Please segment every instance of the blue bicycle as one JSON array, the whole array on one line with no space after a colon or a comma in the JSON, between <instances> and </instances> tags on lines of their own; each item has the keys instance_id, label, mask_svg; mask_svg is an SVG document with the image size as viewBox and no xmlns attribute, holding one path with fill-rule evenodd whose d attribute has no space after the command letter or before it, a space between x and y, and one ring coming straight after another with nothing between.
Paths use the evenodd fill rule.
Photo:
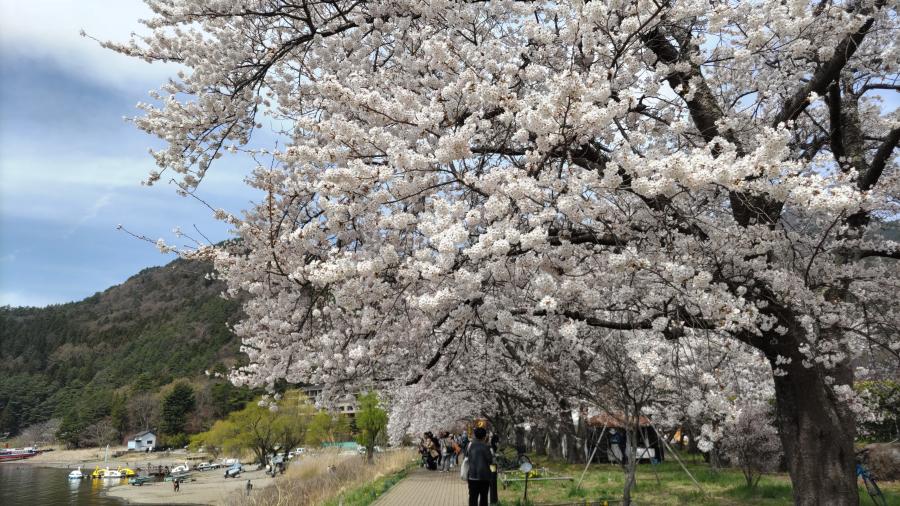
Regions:
<instances>
[{"instance_id":1,"label":"blue bicycle","mask_svg":"<svg viewBox=\"0 0 900 506\"><path fill-rule=\"evenodd\" d=\"M870 497L877 506L887 506L887 502L885 497L881 491L875 479L868 470L864 468L861 464L857 463L856 468L856 472L857 478L862 477L868 493Z\"/></svg>"}]
</instances>

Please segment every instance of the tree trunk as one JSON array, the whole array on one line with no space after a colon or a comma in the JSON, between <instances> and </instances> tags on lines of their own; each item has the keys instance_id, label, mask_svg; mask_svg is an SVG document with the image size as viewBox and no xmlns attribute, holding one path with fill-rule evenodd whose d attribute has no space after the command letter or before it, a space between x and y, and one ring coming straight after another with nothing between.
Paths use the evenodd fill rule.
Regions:
<instances>
[{"instance_id":1,"label":"tree trunk","mask_svg":"<svg viewBox=\"0 0 900 506\"><path fill-rule=\"evenodd\" d=\"M536 455L541 456L546 456L546 448L545 431L543 427L532 427L532 433L533 451Z\"/></svg>"},{"instance_id":2,"label":"tree trunk","mask_svg":"<svg viewBox=\"0 0 900 506\"><path fill-rule=\"evenodd\" d=\"M568 410L564 410L559 413L560 421L560 431L563 436L561 443L561 452L568 463L577 463L578 461L576 430L572 417L572 412Z\"/></svg>"},{"instance_id":3,"label":"tree trunk","mask_svg":"<svg viewBox=\"0 0 900 506\"><path fill-rule=\"evenodd\" d=\"M689 426L688 431L689 435L688 448L688 453L692 455L696 455L703 453L699 450L698 441L698 437L697 432L693 426Z\"/></svg>"},{"instance_id":4,"label":"tree trunk","mask_svg":"<svg viewBox=\"0 0 900 506\"><path fill-rule=\"evenodd\" d=\"M562 459L562 439L559 427L557 427L549 431L548 437L549 441L548 448L548 455L551 459L558 460Z\"/></svg>"},{"instance_id":5,"label":"tree trunk","mask_svg":"<svg viewBox=\"0 0 900 506\"><path fill-rule=\"evenodd\" d=\"M810 506L824 504L840 506L859 504L855 471L854 439L856 432L855 422L842 401L836 398L824 381L824 373L817 367L807 368L802 365L802 358L796 356L791 363L779 365L789 373L783 376L775 376L775 382L778 428L793 486L794 504L800 506ZM841 365L829 372L835 379L835 384L852 384L852 370L846 365Z\"/></svg>"},{"instance_id":6,"label":"tree trunk","mask_svg":"<svg viewBox=\"0 0 900 506\"><path fill-rule=\"evenodd\" d=\"M632 501L631 492L636 483L637 451L637 435L635 429L630 426L626 428L626 449L625 464L624 468L625 472L625 480L623 492L623 506L630 506Z\"/></svg>"},{"instance_id":7,"label":"tree trunk","mask_svg":"<svg viewBox=\"0 0 900 506\"><path fill-rule=\"evenodd\" d=\"M710 469L715 473L719 473L720 467L719 450L718 443L714 443L712 448L708 453L708 461L710 465Z\"/></svg>"},{"instance_id":8,"label":"tree trunk","mask_svg":"<svg viewBox=\"0 0 900 506\"><path fill-rule=\"evenodd\" d=\"M268 464L267 457L267 448L256 446L253 451L256 455L258 461L263 467Z\"/></svg>"},{"instance_id":9,"label":"tree trunk","mask_svg":"<svg viewBox=\"0 0 900 506\"><path fill-rule=\"evenodd\" d=\"M523 427L517 425L514 429L515 439L515 446L517 453L521 454L526 452L526 435L525 431Z\"/></svg>"}]
</instances>

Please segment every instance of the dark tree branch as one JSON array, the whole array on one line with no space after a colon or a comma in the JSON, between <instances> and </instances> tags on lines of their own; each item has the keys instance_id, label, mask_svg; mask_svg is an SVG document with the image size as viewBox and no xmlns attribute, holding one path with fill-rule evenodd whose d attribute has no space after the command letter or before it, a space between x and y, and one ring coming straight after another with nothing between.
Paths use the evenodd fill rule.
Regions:
<instances>
[{"instance_id":1,"label":"dark tree branch","mask_svg":"<svg viewBox=\"0 0 900 506\"><path fill-rule=\"evenodd\" d=\"M691 64L691 72L673 72L667 76L666 81L686 102L692 119L704 139L709 142L719 134L716 122L723 117L723 113L718 104L711 90L702 76L699 65ZM642 36L642 40L661 62L671 65L678 62L680 58L680 53L669 41L658 26ZM693 90L689 89L690 82L693 77L699 77ZM729 142L735 142L734 136L726 135ZM693 91L690 99L684 98Z\"/></svg>"},{"instance_id":2,"label":"dark tree branch","mask_svg":"<svg viewBox=\"0 0 900 506\"><path fill-rule=\"evenodd\" d=\"M830 146L834 157L843 170L842 159L845 155L841 125L841 97L839 83L836 81L829 85L828 92L828 99L827 103L829 110L830 132Z\"/></svg>"},{"instance_id":3,"label":"dark tree branch","mask_svg":"<svg viewBox=\"0 0 900 506\"><path fill-rule=\"evenodd\" d=\"M548 239L551 245L556 246L560 246L564 240L572 244L590 244L614 247L622 246L628 242L621 238L611 234L598 235L591 231L578 231L566 230L562 231L551 228L548 232Z\"/></svg>"},{"instance_id":4,"label":"dark tree branch","mask_svg":"<svg viewBox=\"0 0 900 506\"><path fill-rule=\"evenodd\" d=\"M892 251L888 251L874 250L866 249L868 250L860 250L857 252L859 258L863 258L874 257L883 258L900 259L900 249Z\"/></svg>"},{"instance_id":5,"label":"dark tree branch","mask_svg":"<svg viewBox=\"0 0 900 506\"><path fill-rule=\"evenodd\" d=\"M887 90L900 91L900 85L895 84L881 83L874 83L870 84L867 84L861 87L859 93L861 95L869 91L874 90Z\"/></svg>"},{"instance_id":6,"label":"dark tree branch","mask_svg":"<svg viewBox=\"0 0 900 506\"><path fill-rule=\"evenodd\" d=\"M637 321L621 321L605 320L594 317L588 316L579 311L571 310L565 310L556 314L573 320L580 321L591 327L602 328L610 330L651 330L653 326L653 320L659 317L666 317L670 319L663 333L667 339L677 339L682 337L685 328L701 330L715 330L717 327L715 323L704 319L695 317L689 314L682 307L676 307L673 311L660 314ZM513 315L547 316L551 314L544 310L531 311L523 309L511 311Z\"/></svg>"},{"instance_id":7,"label":"dark tree branch","mask_svg":"<svg viewBox=\"0 0 900 506\"><path fill-rule=\"evenodd\" d=\"M900 127L892 129L887 138L878 148L873 159L865 173L858 181L858 188L863 191L869 190L877 183L881 176L885 167L887 161L897 147L900 140Z\"/></svg>"},{"instance_id":8,"label":"dark tree branch","mask_svg":"<svg viewBox=\"0 0 900 506\"><path fill-rule=\"evenodd\" d=\"M809 95L814 92L822 96L831 84L837 80L841 71L857 49L874 23L875 18L869 18L856 32L845 37L835 48L832 58L818 69L813 75L811 79L799 88L790 99L783 104L780 111L771 122L773 126L795 119L804 111L809 104Z\"/></svg>"}]
</instances>

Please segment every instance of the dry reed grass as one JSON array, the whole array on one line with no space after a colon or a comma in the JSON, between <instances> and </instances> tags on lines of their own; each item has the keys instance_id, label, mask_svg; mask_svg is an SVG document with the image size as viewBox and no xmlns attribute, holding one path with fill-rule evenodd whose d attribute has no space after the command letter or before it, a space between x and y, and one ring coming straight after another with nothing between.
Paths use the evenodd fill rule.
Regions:
<instances>
[{"instance_id":1,"label":"dry reed grass","mask_svg":"<svg viewBox=\"0 0 900 506\"><path fill-rule=\"evenodd\" d=\"M239 493L232 494L222 504L226 506L296 506L319 505L343 493L390 474L400 471L416 458L416 452L411 449L400 449L377 454L373 464L366 464L364 456L350 455L342 455L336 452L323 452L301 458L301 462L290 465L284 477L276 479L275 484L259 490L254 490L249 497ZM330 466L334 466L332 471L328 471Z\"/></svg>"}]
</instances>

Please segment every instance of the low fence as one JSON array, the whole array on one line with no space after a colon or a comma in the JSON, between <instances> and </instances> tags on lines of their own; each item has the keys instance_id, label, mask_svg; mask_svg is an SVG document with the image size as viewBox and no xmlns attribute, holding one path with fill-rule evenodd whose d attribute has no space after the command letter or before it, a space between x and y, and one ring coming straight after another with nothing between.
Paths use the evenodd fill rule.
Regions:
<instances>
[{"instance_id":1,"label":"low fence","mask_svg":"<svg viewBox=\"0 0 900 506\"><path fill-rule=\"evenodd\" d=\"M623 504L621 500L581 500L583 501L569 502L539 503L528 501L528 506L615 506Z\"/></svg>"}]
</instances>

